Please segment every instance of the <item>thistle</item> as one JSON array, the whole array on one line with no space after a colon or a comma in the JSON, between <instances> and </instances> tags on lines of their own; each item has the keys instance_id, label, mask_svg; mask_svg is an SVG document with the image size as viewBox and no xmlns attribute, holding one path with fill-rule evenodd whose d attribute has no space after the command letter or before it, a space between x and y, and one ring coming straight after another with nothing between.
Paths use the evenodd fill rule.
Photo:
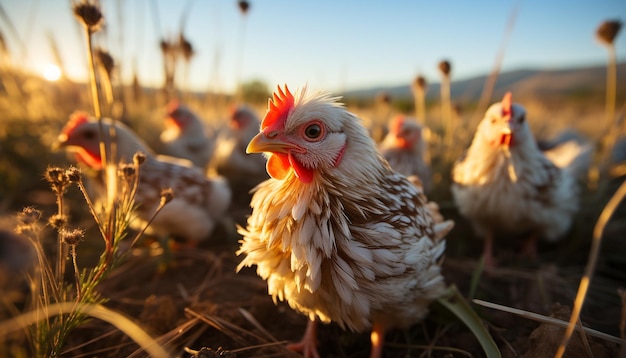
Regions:
<instances>
[{"instance_id":1,"label":"thistle","mask_svg":"<svg viewBox=\"0 0 626 358\"><path fill-rule=\"evenodd\" d=\"M178 47L184 61L184 75L185 86L189 92L190 90L188 85L190 64L192 57L196 54L191 43L181 32L179 36L179 40Z\"/></svg>"},{"instance_id":2,"label":"thistle","mask_svg":"<svg viewBox=\"0 0 626 358\"><path fill-rule=\"evenodd\" d=\"M599 181L601 172L605 170L609 160L610 154L614 146L617 139L618 129L618 122L615 114L616 92L617 69L616 62L616 54L614 41L619 33L622 24L619 20L603 21L596 31L595 35L597 40L606 47L608 52L607 75L605 105L605 118L604 131L601 138L596 144L593 161L589 171L588 180L588 187L591 189L596 189Z\"/></svg>"},{"instance_id":3,"label":"thistle","mask_svg":"<svg viewBox=\"0 0 626 358\"><path fill-rule=\"evenodd\" d=\"M425 110L425 95L428 88L428 84L424 76L418 75L414 80L411 85L413 95L415 104L415 111L416 119L424 123L424 125L426 121Z\"/></svg>"},{"instance_id":4,"label":"thistle","mask_svg":"<svg viewBox=\"0 0 626 358\"><path fill-rule=\"evenodd\" d=\"M249 1L241 0L237 2L240 12L244 15L246 15L249 9L250 5Z\"/></svg>"},{"instance_id":5,"label":"thistle","mask_svg":"<svg viewBox=\"0 0 626 358\"><path fill-rule=\"evenodd\" d=\"M113 58L107 50L101 48L95 49L95 56L96 64L102 79L101 83L104 87L104 93L106 98L106 102L109 108L109 115L113 104L113 92L112 79L113 71L115 66L115 62Z\"/></svg>"},{"instance_id":6,"label":"thistle","mask_svg":"<svg viewBox=\"0 0 626 358\"><path fill-rule=\"evenodd\" d=\"M169 103L170 97L175 93L175 78L176 66L178 55L178 45L175 41L171 41L166 39L161 39L159 44L163 58L164 78L165 80L163 89L165 93L166 99Z\"/></svg>"},{"instance_id":7,"label":"thistle","mask_svg":"<svg viewBox=\"0 0 626 358\"><path fill-rule=\"evenodd\" d=\"M614 40L617 36L621 28L622 24L620 20L611 20L609 21L605 21L597 28L596 33L596 37L599 41L607 46L614 46Z\"/></svg>"},{"instance_id":8,"label":"thistle","mask_svg":"<svg viewBox=\"0 0 626 358\"><path fill-rule=\"evenodd\" d=\"M441 114L444 132L444 148L447 153L451 153L450 149L454 138L454 132L452 116L451 95L450 82L451 66L450 62L446 60L443 60L438 63L438 68L442 78L441 83Z\"/></svg>"},{"instance_id":9,"label":"thistle","mask_svg":"<svg viewBox=\"0 0 626 358\"><path fill-rule=\"evenodd\" d=\"M430 152L431 136L430 128L426 120L425 101L426 92L428 88L428 84L426 78L421 75L417 75L411 85L415 106L415 112L416 120L424 125L423 136L426 143L424 147L423 159L429 167L431 164L431 156Z\"/></svg>"},{"instance_id":10,"label":"thistle","mask_svg":"<svg viewBox=\"0 0 626 358\"><path fill-rule=\"evenodd\" d=\"M91 3L86 1L84 2L75 4L73 7L73 12L76 17L80 20L87 30L91 33L97 32L101 27L104 21L103 15L99 7L96 3Z\"/></svg>"}]
</instances>

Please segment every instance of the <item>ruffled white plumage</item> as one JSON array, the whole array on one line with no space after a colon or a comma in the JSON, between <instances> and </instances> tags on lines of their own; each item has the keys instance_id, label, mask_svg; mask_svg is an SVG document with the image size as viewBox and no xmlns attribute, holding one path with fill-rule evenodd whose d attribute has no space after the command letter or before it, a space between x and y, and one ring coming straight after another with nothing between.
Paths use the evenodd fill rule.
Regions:
<instances>
[{"instance_id":1,"label":"ruffled white plumage","mask_svg":"<svg viewBox=\"0 0 626 358\"><path fill-rule=\"evenodd\" d=\"M495 146L493 140L502 128L503 109L501 103L495 103L487 112L484 119L480 122L473 140L465 155L454 165L452 173L453 181L452 192L459 210L472 224L477 234L489 240L499 234L526 234L551 241L561 239L571 225L578 206L576 170L559 167L549 160L537 145L525 119L525 110L519 105L511 105L512 118L510 122L511 128L514 144L509 147ZM575 163L574 158L562 162Z\"/></svg>"},{"instance_id":2,"label":"ruffled white plumage","mask_svg":"<svg viewBox=\"0 0 626 358\"><path fill-rule=\"evenodd\" d=\"M128 127L116 121L117 152L121 163L132 163L134 154L141 151L147 159L139 168L139 176L135 199L137 206L135 211L136 217L130 224L141 230L153 215L160 201L161 191L166 188L173 189L174 194L173 198L154 219L147 231L159 236L172 236L191 243L207 239L217 224L225 215L230 205L231 191L226 181L220 177L207 178L201 169L193 166L190 162L171 157L157 155ZM94 118L84 118L76 127L71 121L59 137L60 145L71 151L88 152L99 158L99 125ZM107 134L113 122L104 118L103 127Z\"/></svg>"},{"instance_id":3,"label":"ruffled white plumage","mask_svg":"<svg viewBox=\"0 0 626 358\"><path fill-rule=\"evenodd\" d=\"M251 202L253 210L245 228L238 228L243 237L238 254L245 255L239 267L257 265L257 274L267 281L269 294L276 300L286 301L294 309L308 316L310 320L332 321L358 332L371 327L373 321L384 322L392 326L405 327L423 318L428 310L428 304L443 292L444 282L440 269L440 260L445 248L444 236L452 227L452 221L436 222L423 193L403 176L392 171L359 121L327 95L307 96L301 93L289 115L295 122L299 118L322 118L330 128L344 134L347 139L347 146L340 165L331 167L333 160L313 159L324 167L318 168L311 183L304 183L297 179L293 171L283 180L270 179L257 186Z\"/></svg>"}]
</instances>

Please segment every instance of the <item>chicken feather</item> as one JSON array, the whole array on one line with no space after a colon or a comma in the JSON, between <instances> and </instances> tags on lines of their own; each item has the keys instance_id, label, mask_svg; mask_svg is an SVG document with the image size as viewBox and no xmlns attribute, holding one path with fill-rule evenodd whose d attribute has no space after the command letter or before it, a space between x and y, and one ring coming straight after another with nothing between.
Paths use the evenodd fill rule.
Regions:
<instances>
[{"instance_id":1,"label":"chicken feather","mask_svg":"<svg viewBox=\"0 0 626 358\"><path fill-rule=\"evenodd\" d=\"M121 163L132 163L133 157L140 150L146 157L145 162L140 166L138 184L135 197L137 219L131 222L131 226L142 229L151 217L159 204L161 190L165 188L173 189L174 197L153 220L148 231L158 236L179 238L192 245L208 238L219 221L225 216L231 200L231 191L226 181L219 177L207 178L202 170L185 161L157 155L129 128L122 124L105 118L103 122L103 129L108 133L110 126L115 126L117 138L117 151ZM81 112L75 112L59 135L57 146L77 154L77 159L81 164L85 164L96 170L102 170L99 143L99 128L98 121Z\"/></svg>"},{"instance_id":2,"label":"chicken feather","mask_svg":"<svg viewBox=\"0 0 626 358\"><path fill-rule=\"evenodd\" d=\"M541 238L551 241L559 240L570 227L578 207L576 174L566 168L560 168L550 161L538 147L526 120L526 111L521 105L511 103L510 93L502 101L491 106L478 126L473 141L463 157L456 162L452 171L453 182L452 193L461 214L469 219L476 233L485 239L485 260L488 268L493 268L491 244L495 236L501 234L518 235L526 233L530 234L526 253L532 256L536 255L534 244L536 239Z\"/></svg>"},{"instance_id":3,"label":"chicken feather","mask_svg":"<svg viewBox=\"0 0 626 358\"><path fill-rule=\"evenodd\" d=\"M237 269L255 265L259 276L267 281L268 291L274 301L287 301L291 308L307 316L311 321L336 322L339 326L357 331L381 327L406 327L422 319L428 311L428 304L443 293L445 286L440 264L445 247L444 235L453 227L452 221L438 220L440 214L429 205L421 187L417 187L404 176L393 171L386 160L378 152L375 144L359 120L328 94L318 93L308 94L305 88L293 95L285 85L284 90L280 88L269 103L268 112L259 133L248 146L250 152L270 152L269 156L287 164L285 172L268 167L271 178L256 186L251 202L252 212L245 227L237 228L243 238L237 255L245 255ZM373 340L372 356L381 356L381 343ZM308 347L305 352L316 352L314 348Z\"/></svg>"}]
</instances>

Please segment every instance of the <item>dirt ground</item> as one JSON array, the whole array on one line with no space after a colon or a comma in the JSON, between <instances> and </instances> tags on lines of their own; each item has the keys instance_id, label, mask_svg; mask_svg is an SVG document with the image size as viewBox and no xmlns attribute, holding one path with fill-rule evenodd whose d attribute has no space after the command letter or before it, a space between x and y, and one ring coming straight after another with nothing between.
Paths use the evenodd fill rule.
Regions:
<instances>
[{"instance_id":1,"label":"dirt ground","mask_svg":"<svg viewBox=\"0 0 626 358\"><path fill-rule=\"evenodd\" d=\"M181 248L165 254L160 246L146 238L127 260L108 277L98 289L107 300L106 306L126 315L138 323L177 357L299 357L285 348L286 343L300 340L306 326L307 318L294 312L284 303L274 304L268 295L266 286L251 267L236 273L238 236L234 229L234 223L244 224L248 209L243 204L233 210L231 220L218 227L212 238L193 249ZM471 235L469 224L459 217L453 205L445 198L440 201L443 215L456 221L456 227L448 237L448 248L443 268L447 283L456 285L463 295L502 305L569 320L569 313L587 258L592 228L601 206L608 199L612 186L603 197L587 199L569 236L557 244L540 244L539 261L518 258L516 242L499 241L496 247L497 268L492 275L481 275L473 285L483 243ZM406 330L391 330L385 340L384 357L481 357L486 355L469 329L442 307L435 304L426 320ZM621 302L616 290L626 287L626 255L621 241L626 231L625 221L617 219L612 221L607 229L602 254L582 315L584 325L619 338ZM562 338L563 329L490 308L472 305L488 328L504 357L552 357ZM133 341L109 324L94 319L73 331L62 357L146 357ZM365 357L369 355L369 332L356 333L344 331L335 324L320 325L318 336L321 357ZM619 356L619 345L588 335L585 341L575 333L566 357L586 357L590 350L595 358ZM98 257L99 247L85 242L78 260L84 265ZM626 217L620 211L617 217Z\"/></svg>"}]
</instances>

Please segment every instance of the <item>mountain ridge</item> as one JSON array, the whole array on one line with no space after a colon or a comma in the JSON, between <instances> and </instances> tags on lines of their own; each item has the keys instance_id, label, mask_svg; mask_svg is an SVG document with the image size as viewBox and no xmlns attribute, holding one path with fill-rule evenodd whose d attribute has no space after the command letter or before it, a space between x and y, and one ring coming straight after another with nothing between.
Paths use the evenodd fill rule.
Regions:
<instances>
[{"instance_id":1,"label":"mountain ridge","mask_svg":"<svg viewBox=\"0 0 626 358\"><path fill-rule=\"evenodd\" d=\"M497 78L493 89L492 98L498 98L508 91L515 93L516 97L550 97L567 96L578 97L589 96L593 97L603 96L606 89L606 64L589 66L558 69L524 68L500 73ZM451 96L455 101L466 102L478 101L489 74L454 81L452 76L451 89ZM342 94L347 98L371 98L383 92L389 94L393 99L406 98L412 98L410 83L402 85L369 87L364 89L348 90ZM626 62L617 64L617 95L626 93ZM428 83L426 95L426 101L439 99L440 87L440 82Z\"/></svg>"}]
</instances>

